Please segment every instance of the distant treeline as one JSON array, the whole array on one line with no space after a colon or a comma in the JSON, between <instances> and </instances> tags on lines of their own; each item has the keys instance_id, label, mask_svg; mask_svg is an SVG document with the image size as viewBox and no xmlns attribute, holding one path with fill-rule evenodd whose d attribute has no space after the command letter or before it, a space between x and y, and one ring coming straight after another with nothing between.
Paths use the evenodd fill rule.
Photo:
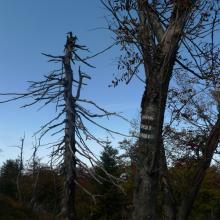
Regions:
<instances>
[{"instance_id":1,"label":"distant treeline","mask_svg":"<svg viewBox=\"0 0 220 220\"><path fill-rule=\"evenodd\" d=\"M94 167L96 173L103 177L102 183L99 183L84 170L77 167L77 174L80 187L77 187L76 206L79 220L129 220L133 209L132 204L133 189L134 185L133 181L133 177L135 169L135 162L131 162L125 155L119 155L117 150L108 145L104 149L100 157L100 166ZM52 168L39 162L37 164L37 168L33 173L33 166L29 165L23 168L21 179L21 200L19 200L17 185L19 170L19 160L8 160L1 166L0 179L0 219L9 220L27 220L32 219L51 220L57 217L57 219L63 219L62 216L59 217L62 202L63 178L63 171L62 167L56 168ZM211 219L220 219L220 168L216 166L212 166L208 171L206 178L199 193L192 212L190 219L199 220L210 218ZM190 171L194 163L193 159L186 161L182 160L175 163L169 170L170 174L175 179L174 184L175 194L181 199L184 189L189 183L184 180L190 175ZM120 185L116 186L107 180L103 171L102 167L117 178L121 179ZM162 206L164 198L161 192L160 204Z\"/></svg>"}]
</instances>

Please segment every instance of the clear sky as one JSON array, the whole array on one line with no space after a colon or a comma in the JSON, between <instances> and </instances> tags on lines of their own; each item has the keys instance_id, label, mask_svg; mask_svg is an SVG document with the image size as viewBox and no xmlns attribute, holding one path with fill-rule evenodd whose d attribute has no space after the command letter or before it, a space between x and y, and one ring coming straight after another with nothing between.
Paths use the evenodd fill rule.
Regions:
<instances>
[{"instance_id":1,"label":"clear sky","mask_svg":"<svg viewBox=\"0 0 220 220\"><path fill-rule=\"evenodd\" d=\"M111 44L111 34L105 29L106 25L104 16L108 16L106 11L98 0L40 0L36 1L24 0L15 1L13 0L2 0L0 8L0 26L1 30L0 47L0 92L24 92L28 85L26 81L33 80L42 79L42 75L53 69L53 65L47 62L47 58L41 55L42 52L57 55L62 55L63 47L65 43L65 33L71 31L78 36L80 43L86 45L91 50L91 54L99 51ZM129 85L121 84L115 88L107 88L113 78L113 73L117 73L117 68L116 59L119 55L118 49L113 49L91 61L92 64L96 66L96 69L91 69L90 74L93 78L83 92L84 97L94 100L100 105L111 111L123 112L123 115L130 119L137 117L139 109L143 86L140 81L133 81ZM36 107L20 109L21 101L0 105L0 150L0 164L8 158L15 158L19 153L17 149L9 147L20 144L20 138L26 132L25 160L31 155L31 144L33 140L32 135L36 130L54 114L54 110L52 106L39 112ZM125 123L113 121L109 121L108 126L119 131L127 132L129 127ZM42 148L41 156L46 153ZM99 133L103 136L103 132Z\"/></svg>"}]
</instances>

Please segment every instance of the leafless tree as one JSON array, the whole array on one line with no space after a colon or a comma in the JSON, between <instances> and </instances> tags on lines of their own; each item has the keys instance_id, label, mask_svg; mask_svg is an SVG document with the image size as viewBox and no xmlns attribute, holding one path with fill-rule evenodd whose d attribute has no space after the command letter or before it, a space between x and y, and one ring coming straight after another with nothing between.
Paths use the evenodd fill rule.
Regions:
<instances>
[{"instance_id":1,"label":"leafless tree","mask_svg":"<svg viewBox=\"0 0 220 220\"><path fill-rule=\"evenodd\" d=\"M21 145L15 146L11 146L9 147L18 148L20 152L20 153L18 157L18 162L19 164L18 169L18 173L16 179L16 183L18 195L18 200L21 202L23 202L23 200L21 186L22 172L24 168L23 160L23 156L24 146L25 134L21 139Z\"/></svg>"},{"instance_id":2,"label":"leafless tree","mask_svg":"<svg viewBox=\"0 0 220 220\"><path fill-rule=\"evenodd\" d=\"M39 144L36 138L35 139L35 143L33 145L33 150L34 148L33 154L31 160L32 158L32 163L31 165L32 169L31 173L32 172L33 183L32 188L32 195L30 203L30 207L33 209L35 207L36 203L36 193L38 181L39 176L40 172L40 167L39 167L40 165L38 160L37 159L37 152L39 148Z\"/></svg>"},{"instance_id":3,"label":"leafless tree","mask_svg":"<svg viewBox=\"0 0 220 220\"><path fill-rule=\"evenodd\" d=\"M179 208L177 206L172 192L167 169L167 164L162 135L167 99L170 83L177 72L184 72L187 76L192 76L201 81L216 76L218 68L219 60L215 57L219 54L215 42L215 35L219 21L219 2L214 0L169 0L100 0L111 15L106 16L108 27L115 35L115 41L121 48L122 53L119 59L118 68L123 74L113 80L114 87L121 81L130 82L133 77L136 77L145 84L145 88L141 104L141 117L140 134L138 143L137 162L137 167L133 202L134 206L133 219L136 220L158 219L158 208L159 179L163 178L166 183L165 192L167 198L166 203L165 218L182 220L187 218L190 212L194 200L204 176L205 171L209 165L215 149L219 140L219 129L220 119L218 117L210 132L209 137L206 142L206 153L205 162L200 165L190 188L182 202ZM181 84L181 78L178 78L178 83ZM144 74L139 73L143 68Z\"/></svg>"},{"instance_id":4,"label":"leafless tree","mask_svg":"<svg viewBox=\"0 0 220 220\"><path fill-rule=\"evenodd\" d=\"M62 67L44 76L43 81L30 81L30 85L26 93L3 93L0 95L10 97L5 100L1 101L1 103L27 98L28 100L32 99L33 101L29 102L21 107L26 107L31 106L37 103L43 103L42 107L46 106L53 103L55 104L57 115L41 127L36 133L41 144L41 139L47 134L52 132L52 135L60 135L57 141L49 146L54 149L51 155L53 164L60 165L64 168L64 187L62 207L60 215L64 216L68 220L77 220L75 209L75 191L77 186L94 199L94 195L85 188L77 181L76 170L77 166L82 169L100 183L104 180L109 181L116 185L120 179L111 175L103 169L106 175L106 179L100 176L90 167L99 163L99 160L88 145L90 144L104 146L106 141L96 137L95 132L88 129L88 123L99 128L103 129L108 133L122 135L121 133L112 130L102 125L96 118L105 118L111 116L118 115L115 113L111 113L100 107L95 102L81 98L81 88L86 85L84 81L90 79L90 76L83 72L78 64L78 71L73 71L72 64L76 67L77 63L81 63L89 67L94 67L86 61L94 56L83 58L78 54L78 51L87 51L86 47L77 44L77 38L69 31L64 50L64 55L60 56L55 56L48 54L43 54L52 62L58 63Z\"/></svg>"}]
</instances>

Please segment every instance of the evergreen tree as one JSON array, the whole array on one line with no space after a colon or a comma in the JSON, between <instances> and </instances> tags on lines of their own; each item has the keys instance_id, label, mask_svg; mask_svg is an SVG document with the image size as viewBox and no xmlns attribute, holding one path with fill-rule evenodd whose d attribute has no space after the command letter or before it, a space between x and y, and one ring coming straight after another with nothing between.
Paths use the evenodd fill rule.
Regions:
<instances>
[{"instance_id":1,"label":"evergreen tree","mask_svg":"<svg viewBox=\"0 0 220 220\"><path fill-rule=\"evenodd\" d=\"M110 142L107 142L106 146L105 146L103 151L102 152L100 157L101 161L101 166L109 173L117 176L119 174L118 151L118 150L113 148L110 144Z\"/></svg>"},{"instance_id":2,"label":"evergreen tree","mask_svg":"<svg viewBox=\"0 0 220 220\"><path fill-rule=\"evenodd\" d=\"M3 165L1 168L0 175L0 193L5 194L3 195L9 196L13 198L16 198L17 194L17 189L16 180L19 170L19 161L17 160L7 160Z\"/></svg>"},{"instance_id":3,"label":"evergreen tree","mask_svg":"<svg viewBox=\"0 0 220 220\"><path fill-rule=\"evenodd\" d=\"M100 157L101 161L100 163L100 167L98 167L96 172L102 177L103 177L103 180L101 186L100 184L96 185L96 194L100 195L97 199L97 203L95 212L92 219L97 220L115 220L122 219L122 213L124 201L124 196L120 189L110 181L103 170L104 169L111 175L117 177L119 177L121 173L120 163L118 155L118 150L113 148L110 144L108 141L102 152Z\"/></svg>"}]
</instances>

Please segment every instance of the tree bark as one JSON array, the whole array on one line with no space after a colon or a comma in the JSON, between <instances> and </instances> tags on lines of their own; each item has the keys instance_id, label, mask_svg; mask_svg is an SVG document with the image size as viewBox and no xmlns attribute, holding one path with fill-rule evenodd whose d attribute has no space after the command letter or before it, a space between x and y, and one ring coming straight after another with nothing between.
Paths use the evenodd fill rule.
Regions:
<instances>
[{"instance_id":1,"label":"tree bark","mask_svg":"<svg viewBox=\"0 0 220 220\"><path fill-rule=\"evenodd\" d=\"M65 90L64 93L64 97L66 109L66 113L65 134L65 142L64 163L65 175L64 188L63 209L64 215L66 220L76 220L75 205L75 186L76 172L76 168L75 151L76 153L75 144L75 103L72 92L73 73L71 67L71 51L67 51L63 59L64 68L65 72L64 86Z\"/></svg>"},{"instance_id":2,"label":"tree bark","mask_svg":"<svg viewBox=\"0 0 220 220\"><path fill-rule=\"evenodd\" d=\"M156 213L157 201L158 184L159 180L159 175L160 143L161 136L160 131L162 127L161 123L158 123L161 117L158 97L151 98L147 91L146 91L143 97L142 105L140 137L139 140L138 154L137 167L136 182L135 186L134 199L135 211L134 209L133 219L138 220L136 219L145 220L152 219L157 219Z\"/></svg>"},{"instance_id":3,"label":"tree bark","mask_svg":"<svg viewBox=\"0 0 220 220\"><path fill-rule=\"evenodd\" d=\"M149 31L149 26L145 23L146 17L146 1L139 0L140 22L141 20L140 35L140 40L143 53L144 64L147 81L146 82L146 87L142 98L141 111L141 124L137 157L138 157L134 191L134 198L133 202L134 206L133 216L133 220L154 220L158 219L157 213L159 189L160 165L160 156L162 145L162 132L168 88L181 38L183 33L183 29L188 18L190 11L179 8L174 6L173 12L170 19L170 23L166 31L162 37L158 35L161 39L157 46L153 49L150 38L146 32Z\"/></svg>"}]
</instances>

